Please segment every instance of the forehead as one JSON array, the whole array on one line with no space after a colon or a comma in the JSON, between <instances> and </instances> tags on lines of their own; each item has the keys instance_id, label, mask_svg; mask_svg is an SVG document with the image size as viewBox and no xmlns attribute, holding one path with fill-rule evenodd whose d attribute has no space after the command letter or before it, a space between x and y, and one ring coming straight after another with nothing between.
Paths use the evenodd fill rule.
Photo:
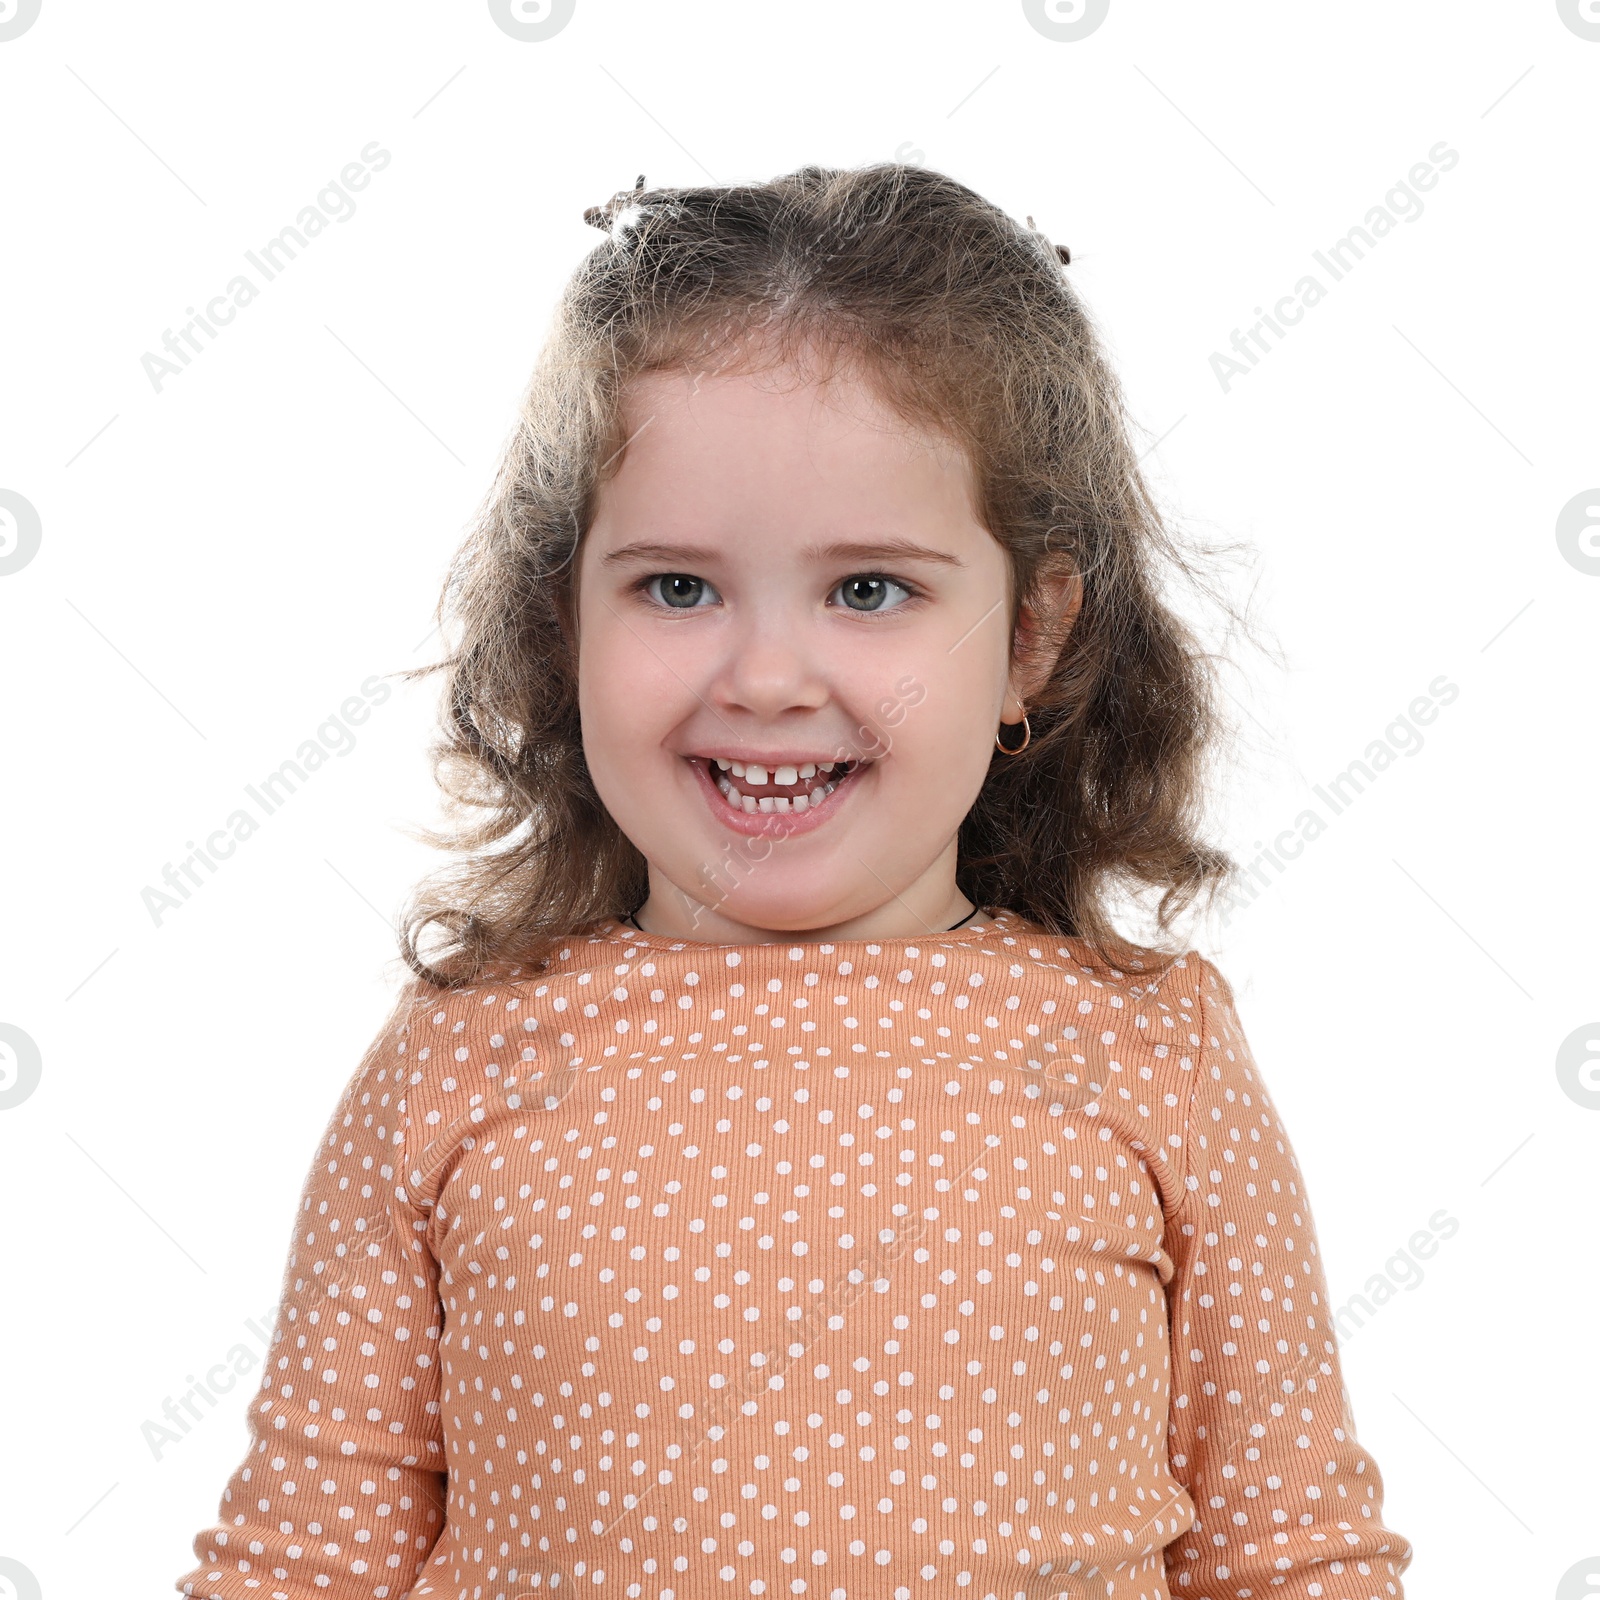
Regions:
<instances>
[{"instance_id":1,"label":"forehead","mask_svg":"<svg viewBox=\"0 0 1600 1600\"><path fill-rule=\"evenodd\" d=\"M850 366L820 375L785 364L763 371L698 374L679 370L651 372L633 379L624 392L620 409L623 442L598 493L594 536L642 514L654 521L677 514L716 521L822 521L903 516L970 522L974 514L974 489L968 456L953 440L903 419L871 383Z\"/></svg>"}]
</instances>

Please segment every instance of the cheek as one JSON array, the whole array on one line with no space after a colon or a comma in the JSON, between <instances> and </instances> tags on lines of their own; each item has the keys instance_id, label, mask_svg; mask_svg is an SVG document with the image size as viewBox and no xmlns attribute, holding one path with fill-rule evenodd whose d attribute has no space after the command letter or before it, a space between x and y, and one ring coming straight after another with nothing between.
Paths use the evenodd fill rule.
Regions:
<instances>
[{"instance_id":1,"label":"cheek","mask_svg":"<svg viewBox=\"0 0 1600 1600\"><path fill-rule=\"evenodd\" d=\"M582 636L578 658L578 698L586 751L590 752L591 764L623 769L659 757L662 741L684 714L677 702L686 691L676 677L625 627L603 613L593 628Z\"/></svg>"},{"instance_id":2,"label":"cheek","mask_svg":"<svg viewBox=\"0 0 1600 1600\"><path fill-rule=\"evenodd\" d=\"M586 749L601 751L630 742L631 723L638 710L637 702L625 689L631 678L629 657L624 644L618 640L608 618L596 619L583 633L578 654L578 698Z\"/></svg>"},{"instance_id":3,"label":"cheek","mask_svg":"<svg viewBox=\"0 0 1600 1600\"><path fill-rule=\"evenodd\" d=\"M876 754L891 753L901 761L903 770L952 772L968 766L981 770L987 762L991 722L997 720L999 696L975 650L969 663L958 650L953 657L944 653L897 672L861 703L858 720L866 726L862 739L877 738Z\"/></svg>"}]
</instances>

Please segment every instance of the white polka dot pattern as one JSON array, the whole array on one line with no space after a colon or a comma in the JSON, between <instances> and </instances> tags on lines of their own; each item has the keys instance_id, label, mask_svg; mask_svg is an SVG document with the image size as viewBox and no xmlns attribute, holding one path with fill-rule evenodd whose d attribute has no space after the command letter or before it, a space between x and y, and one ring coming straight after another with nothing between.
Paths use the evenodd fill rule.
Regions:
<instances>
[{"instance_id":1,"label":"white polka dot pattern","mask_svg":"<svg viewBox=\"0 0 1600 1600\"><path fill-rule=\"evenodd\" d=\"M1086 947L1001 911L991 923L920 939L742 946L675 942L616 924L569 942L550 972L413 995L352 1078L306 1184L274 1345L250 1418L251 1445L178 1588L214 1600L532 1600L550 1593L647 1600L804 1595L809 1600L1171 1600L1171 1596L1395 1600L1413 1551L1382 1519L1382 1476L1354 1435L1302 1176L1218 972L1195 952L1147 979L1094 966Z\"/></svg>"}]
</instances>

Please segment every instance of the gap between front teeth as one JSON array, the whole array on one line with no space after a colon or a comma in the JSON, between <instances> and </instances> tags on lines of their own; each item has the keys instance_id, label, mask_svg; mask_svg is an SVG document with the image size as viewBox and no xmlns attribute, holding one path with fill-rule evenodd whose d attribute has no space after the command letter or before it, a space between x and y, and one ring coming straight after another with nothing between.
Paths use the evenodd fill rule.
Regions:
<instances>
[{"instance_id":1,"label":"gap between front teeth","mask_svg":"<svg viewBox=\"0 0 1600 1600\"><path fill-rule=\"evenodd\" d=\"M717 767L723 769L716 779L719 789L731 802L748 814L765 813L789 814L800 813L819 803L838 786L836 781L825 782L793 797L755 796L741 792L726 774L731 769L735 776L745 776L752 782L767 782L766 769L756 764L727 762L715 757ZM772 781L791 785L818 772L819 764L807 763L797 769L791 766L777 768ZM820 764L821 771L834 771L834 762Z\"/></svg>"},{"instance_id":2,"label":"gap between front teeth","mask_svg":"<svg viewBox=\"0 0 1600 1600\"><path fill-rule=\"evenodd\" d=\"M791 766L779 766L772 772L771 781L783 785L793 785L803 779L809 779L819 771L830 772L834 770L835 762L826 762L818 764L808 762L798 768ZM768 771L764 765L714 758L718 768L725 772L731 771L734 777L748 777L752 783L760 784L768 782Z\"/></svg>"}]
</instances>

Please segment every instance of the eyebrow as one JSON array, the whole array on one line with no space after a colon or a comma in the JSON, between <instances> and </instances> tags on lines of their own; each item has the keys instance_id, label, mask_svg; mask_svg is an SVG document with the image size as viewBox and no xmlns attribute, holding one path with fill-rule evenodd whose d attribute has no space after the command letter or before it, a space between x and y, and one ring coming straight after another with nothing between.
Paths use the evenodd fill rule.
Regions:
<instances>
[{"instance_id":1,"label":"eyebrow","mask_svg":"<svg viewBox=\"0 0 1600 1600\"><path fill-rule=\"evenodd\" d=\"M799 553L803 559L814 561L891 559L919 561L962 567L966 564L957 555L920 545L908 539L892 538L872 541L839 541L826 545L810 544L802 547ZM703 547L647 541L636 541L605 553L599 559L604 566L647 561L709 563L719 560L721 552Z\"/></svg>"}]
</instances>

